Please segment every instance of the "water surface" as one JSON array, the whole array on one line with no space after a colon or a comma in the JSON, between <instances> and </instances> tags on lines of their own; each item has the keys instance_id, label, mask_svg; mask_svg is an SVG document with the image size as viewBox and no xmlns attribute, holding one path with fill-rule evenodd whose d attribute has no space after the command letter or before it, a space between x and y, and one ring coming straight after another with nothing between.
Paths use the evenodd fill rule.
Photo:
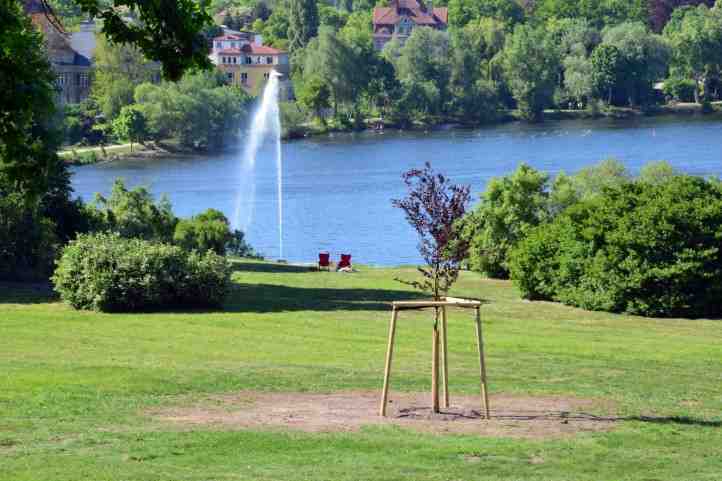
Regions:
<instances>
[{"instance_id":1,"label":"water surface","mask_svg":"<svg viewBox=\"0 0 722 481\"><path fill-rule=\"evenodd\" d=\"M722 175L721 144L722 120L641 118L628 120L565 121L534 125L515 123L474 130L340 134L291 142L283 144L284 170L284 257L293 262L313 262L319 251L328 250L337 258L342 253L351 253L355 262L382 265L398 265L418 262L415 233L404 220L401 212L391 206L391 200L404 194L401 173L427 161L454 181L471 185L475 200L491 177L509 174L522 162L552 173L563 171L571 173L605 158L615 157L635 173L648 161L665 160L685 172L701 175ZM77 193L87 200L96 192L108 194L115 178L122 177L129 186L146 185L156 195L167 194L178 216L190 216L211 207L221 210L232 219L241 178L240 161L242 148L212 156L155 160L129 160L74 168L73 184ZM267 145L260 152L256 163L254 216L247 230L249 241L258 251L271 258L278 256L278 234L275 153L272 145Z\"/></svg>"}]
</instances>

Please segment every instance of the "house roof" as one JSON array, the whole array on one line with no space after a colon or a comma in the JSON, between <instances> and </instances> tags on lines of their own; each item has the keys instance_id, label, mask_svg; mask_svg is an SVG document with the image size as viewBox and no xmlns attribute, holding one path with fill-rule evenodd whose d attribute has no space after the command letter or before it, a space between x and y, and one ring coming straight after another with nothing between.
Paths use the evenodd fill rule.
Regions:
<instances>
[{"instance_id":1,"label":"house roof","mask_svg":"<svg viewBox=\"0 0 722 481\"><path fill-rule=\"evenodd\" d=\"M217 51L218 54L227 55L239 55L242 53L248 54L267 55L278 55L285 54L286 52L269 46L253 44L246 44L239 48L234 48L224 49Z\"/></svg>"},{"instance_id":2,"label":"house roof","mask_svg":"<svg viewBox=\"0 0 722 481\"><path fill-rule=\"evenodd\" d=\"M256 35L252 32L239 32L235 33L227 33L218 37L214 37L214 41L228 40L247 41L251 36Z\"/></svg>"},{"instance_id":3,"label":"house roof","mask_svg":"<svg viewBox=\"0 0 722 481\"><path fill-rule=\"evenodd\" d=\"M448 9L445 7L437 7L430 10L419 0L392 0L390 7L378 7L373 9L373 25L395 25L404 17L408 17L417 25L439 26L448 24Z\"/></svg>"}]
</instances>

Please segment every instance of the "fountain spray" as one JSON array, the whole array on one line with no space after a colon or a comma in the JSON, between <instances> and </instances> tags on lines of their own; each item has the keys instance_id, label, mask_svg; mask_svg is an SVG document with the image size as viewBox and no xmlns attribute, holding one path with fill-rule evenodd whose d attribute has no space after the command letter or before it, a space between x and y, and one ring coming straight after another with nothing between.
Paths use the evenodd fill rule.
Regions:
<instances>
[{"instance_id":1,"label":"fountain spray","mask_svg":"<svg viewBox=\"0 0 722 481\"><path fill-rule=\"evenodd\" d=\"M254 174L257 155L260 148L265 140L272 140L275 144L277 179L279 251L279 259L283 259L283 192L281 134L281 127L279 105L279 73L272 71L267 82L262 95L261 102L253 117L244 150L241 167L241 188L237 197L235 217L235 224L245 232L253 220L255 197L255 187Z\"/></svg>"}]
</instances>

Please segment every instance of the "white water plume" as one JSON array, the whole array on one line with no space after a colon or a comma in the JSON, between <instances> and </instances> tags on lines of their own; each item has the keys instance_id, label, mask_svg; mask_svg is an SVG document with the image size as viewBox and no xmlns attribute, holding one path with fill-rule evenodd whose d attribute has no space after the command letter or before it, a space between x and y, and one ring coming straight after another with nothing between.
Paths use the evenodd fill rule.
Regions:
<instances>
[{"instance_id":1,"label":"white water plume","mask_svg":"<svg viewBox=\"0 0 722 481\"><path fill-rule=\"evenodd\" d=\"M269 141L275 142L276 165L277 175L279 258L283 258L283 213L281 129L279 106L279 74L272 71L263 93L261 102L255 113L246 140L241 165L241 176L240 189L236 200L235 225L246 233L253 220L255 199L255 166L258 153L264 142Z\"/></svg>"}]
</instances>

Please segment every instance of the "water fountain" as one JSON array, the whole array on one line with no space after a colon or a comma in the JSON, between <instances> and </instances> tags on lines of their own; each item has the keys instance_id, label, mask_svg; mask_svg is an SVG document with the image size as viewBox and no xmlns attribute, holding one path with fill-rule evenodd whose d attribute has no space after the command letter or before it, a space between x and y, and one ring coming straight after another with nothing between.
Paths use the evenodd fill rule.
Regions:
<instances>
[{"instance_id":1,"label":"water fountain","mask_svg":"<svg viewBox=\"0 0 722 481\"><path fill-rule=\"evenodd\" d=\"M255 113L247 136L241 164L241 176L240 189L236 201L235 226L246 232L253 219L255 196L255 184L254 175L256 160L259 151L265 141L271 141L275 143L277 178L279 254L279 259L283 259L283 213L281 129L279 105L279 78L282 76L273 70L262 94L261 102Z\"/></svg>"}]
</instances>

